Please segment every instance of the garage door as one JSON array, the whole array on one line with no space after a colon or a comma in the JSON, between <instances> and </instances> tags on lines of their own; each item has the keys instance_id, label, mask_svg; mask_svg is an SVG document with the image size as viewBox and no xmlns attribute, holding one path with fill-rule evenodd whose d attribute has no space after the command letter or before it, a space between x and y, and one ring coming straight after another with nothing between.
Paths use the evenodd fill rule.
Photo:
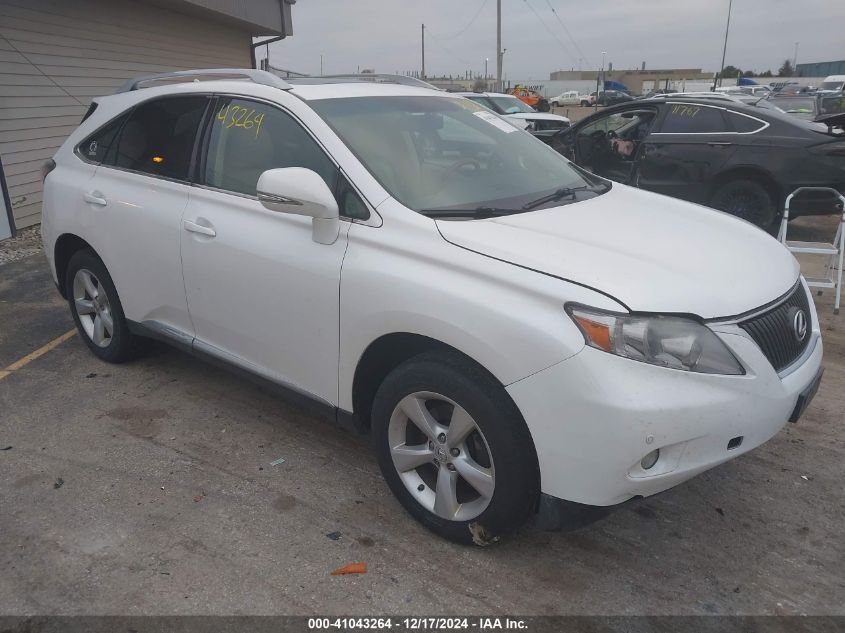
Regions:
<instances>
[{"instance_id":1,"label":"garage door","mask_svg":"<svg viewBox=\"0 0 845 633\"><path fill-rule=\"evenodd\" d=\"M127 0L0 0L0 157L4 166L15 223L19 229L40 222L42 192L40 170L44 161L51 157L66 137L78 124L94 96L110 94L128 78L151 73L180 69L218 67L249 67L251 61L249 45L251 41L247 31L140 2ZM4 220L0 219L0 238L4 230Z\"/></svg>"}]
</instances>

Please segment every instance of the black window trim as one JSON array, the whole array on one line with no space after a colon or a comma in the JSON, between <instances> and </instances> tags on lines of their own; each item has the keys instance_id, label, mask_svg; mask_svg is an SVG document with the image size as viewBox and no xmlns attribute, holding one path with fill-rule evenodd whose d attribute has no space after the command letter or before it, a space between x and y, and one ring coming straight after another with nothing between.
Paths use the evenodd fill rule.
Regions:
<instances>
[{"instance_id":1,"label":"black window trim","mask_svg":"<svg viewBox=\"0 0 845 633\"><path fill-rule=\"evenodd\" d=\"M660 131L651 133L652 135L669 136L714 136L735 135L746 136L759 133L770 126L769 122L751 115L736 111L726 107L696 102L674 101L667 101L663 104L667 107L665 110L668 114L668 106L677 105L690 105L714 109L722 111L722 116L726 125L733 126L725 114L728 112L750 118L759 122L763 125L757 129L749 132L738 132L733 130L720 132L664 132ZM661 119L661 130L666 118L666 113Z\"/></svg>"},{"instance_id":2,"label":"black window trim","mask_svg":"<svg viewBox=\"0 0 845 633\"><path fill-rule=\"evenodd\" d=\"M73 153L84 162L89 164L98 166L102 165L102 161L97 161L89 159L82 150L83 145L90 142L91 138L101 133L107 127L118 120L124 117L128 120L128 116L134 110L134 106L121 112L98 127L90 133L74 147ZM120 137L125 120L118 130L115 136L115 140ZM106 150L106 154L111 146Z\"/></svg>"},{"instance_id":3,"label":"black window trim","mask_svg":"<svg viewBox=\"0 0 845 633\"><path fill-rule=\"evenodd\" d=\"M382 226L381 218L371 203L364 195L342 168L334 157L299 117L281 104L255 96L232 93L215 93L200 129L201 137L195 147L199 154L192 165L196 170L191 185L199 188L224 194L257 201L257 195L247 194L213 186L205 182L205 170L208 153L213 114L217 111L217 105L221 98L229 98L260 103L275 108L292 118L316 144L336 169L339 176L332 190L332 194L337 198L340 188L340 178L344 178L368 209L369 218L353 218L341 215L340 220L364 224L370 226Z\"/></svg>"},{"instance_id":4,"label":"black window trim","mask_svg":"<svg viewBox=\"0 0 845 633\"><path fill-rule=\"evenodd\" d=\"M83 139L74 149L74 154L84 162L101 167L139 175L155 179L181 184L192 185L194 158L193 152L189 162L187 179L174 178L114 165L105 164L101 161L92 161L87 159L81 150L81 146L90 138L115 121L125 116L126 118L121 125L113 142L119 141L124 126L137 108L148 103L169 99L191 97L206 97L206 106L195 134L194 143L194 151L196 150L197 138L201 130L204 126L210 110L208 105L213 101L214 94L202 92L200 93L180 93L157 96L136 103L112 118Z\"/></svg>"}]
</instances>

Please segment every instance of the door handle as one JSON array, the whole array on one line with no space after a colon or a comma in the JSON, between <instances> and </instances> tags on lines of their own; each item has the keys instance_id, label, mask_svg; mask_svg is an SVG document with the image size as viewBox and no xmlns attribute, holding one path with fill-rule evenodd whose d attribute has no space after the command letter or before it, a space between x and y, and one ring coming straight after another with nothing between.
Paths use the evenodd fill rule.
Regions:
<instances>
[{"instance_id":1,"label":"door handle","mask_svg":"<svg viewBox=\"0 0 845 633\"><path fill-rule=\"evenodd\" d=\"M192 232L200 234L211 237L216 237L216 232L213 227L201 225L191 221L185 220L183 222L183 226L186 231Z\"/></svg>"},{"instance_id":2,"label":"door handle","mask_svg":"<svg viewBox=\"0 0 845 633\"><path fill-rule=\"evenodd\" d=\"M727 142L708 142L707 144L712 147L724 147L729 146L733 143Z\"/></svg>"},{"instance_id":3,"label":"door handle","mask_svg":"<svg viewBox=\"0 0 845 633\"><path fill-rule=\"evenodd\" d=\"M90 204L98 206L107 206L107 200L100 191L95 190L95 191L85 193L83 196L84 201Z\"/></svg>"}]
</instances>

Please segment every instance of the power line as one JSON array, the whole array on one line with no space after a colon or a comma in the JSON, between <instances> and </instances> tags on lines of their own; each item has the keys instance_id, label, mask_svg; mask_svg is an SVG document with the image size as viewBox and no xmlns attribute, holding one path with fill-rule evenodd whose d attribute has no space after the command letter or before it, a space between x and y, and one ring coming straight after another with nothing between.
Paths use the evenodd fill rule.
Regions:
<instances>
[{"instance_id":1,"label":"power line","mask_svg":"<svg viewBox=\"0 0 845 633\"><path fill-rule=\"evenodd\" d=\"M573 61L577 61L567 47L559 37L553 32L539 14L530 3L528 0L524 0L526 4L534 14L541 23L546 30L558 43L564 51Z\"/></svg>"},{"instance_id":2,"label":"power line","mask_svg":"<svg viewBox=\"0 0 845 633\"><path fill-rule=\"evenodd\" d=\"M574 46L580 57L584 61L588 62L588 65L591 65L583 53L575 40L551 3L550 0L545 0L557 20L560 24L567 36Z\"/></svg>"},{"instance_id":3,"label":"power line","mask_svg":"<svg viewBox=\"0 0 845 633\"><path fill-rule=\"evenodd\" d=\"M462 63L471 65L475 63L465 59L455 53L444 44L443 45L442 39L438 37L431 32L430 27L426 27L425 31L427 35L429 35L431 40L433 41L448 54L455 59L462 62Z\"/></svg>"},{"instance_id":4,"label":"power line","mask_svg":"<svg viewBox=\"0 0 845 633\"><path fill-rule=\"evenodd\" d=\"M467 25L457 33L453 35L443 37L440 39L446 40L450 40L455 38L461 35L467 31L472 25L480 15L483 10L487 4L489 0L483 0L477 11L473 16Z\"/></svg>"}]
</instances>

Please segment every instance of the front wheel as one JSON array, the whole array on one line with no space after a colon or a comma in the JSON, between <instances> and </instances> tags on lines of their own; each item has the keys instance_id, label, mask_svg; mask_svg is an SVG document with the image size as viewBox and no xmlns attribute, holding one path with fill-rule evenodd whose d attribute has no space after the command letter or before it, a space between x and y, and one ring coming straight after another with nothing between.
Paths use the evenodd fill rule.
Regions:
<instances>
[{"instance_id":1,"label":"front wheel","mask_svg":"<svg viewBox=\"0 0 845 633\"><path fill-rule=\"evenodd\" d=\"M581 104L579 104L583 107L588 107L591 105L588 101L584 100L586 101L581 101Z\"/></svg>"},{"instance_id":2,"label":"front wheel","mask_svg":"<svg viewBox=\"0 0 845 633\"><path fill-rule=\"evenodd\" d=\"M740 179L724 183L715 190L711 198L710 206L750 222L764 230L771 231L777 214L774 200L767 190L758 182L751 180Z\"/></svg>"},{"instance_id":3,"label":"front wheel","mask_svg":"<svg viewBox=\"0 0 845 633\"><path fill-rule=\"evenodd\" d=\"M538 104L537 109L541 112L546 113L544 112L549 112L550 108L549 102L547 100L543 99Z\"/></svg>"},{"instance_id":4,"label":"front wheel","mask_svg":"<svg viewBox=\"0 0 845 633\"><path fill-rule=\"evenodd\" d=\"M423 354L407 361L389 375L379 389L374 402L372 419L373 437L380 467L389 487L407 511L426 527L445 538L463 544L489 545L518 528L534 512L539 492L539 475L535 451L525 422L502 386L486 371L457 354L439 352Z\"/></svg>"}]
</instances>

